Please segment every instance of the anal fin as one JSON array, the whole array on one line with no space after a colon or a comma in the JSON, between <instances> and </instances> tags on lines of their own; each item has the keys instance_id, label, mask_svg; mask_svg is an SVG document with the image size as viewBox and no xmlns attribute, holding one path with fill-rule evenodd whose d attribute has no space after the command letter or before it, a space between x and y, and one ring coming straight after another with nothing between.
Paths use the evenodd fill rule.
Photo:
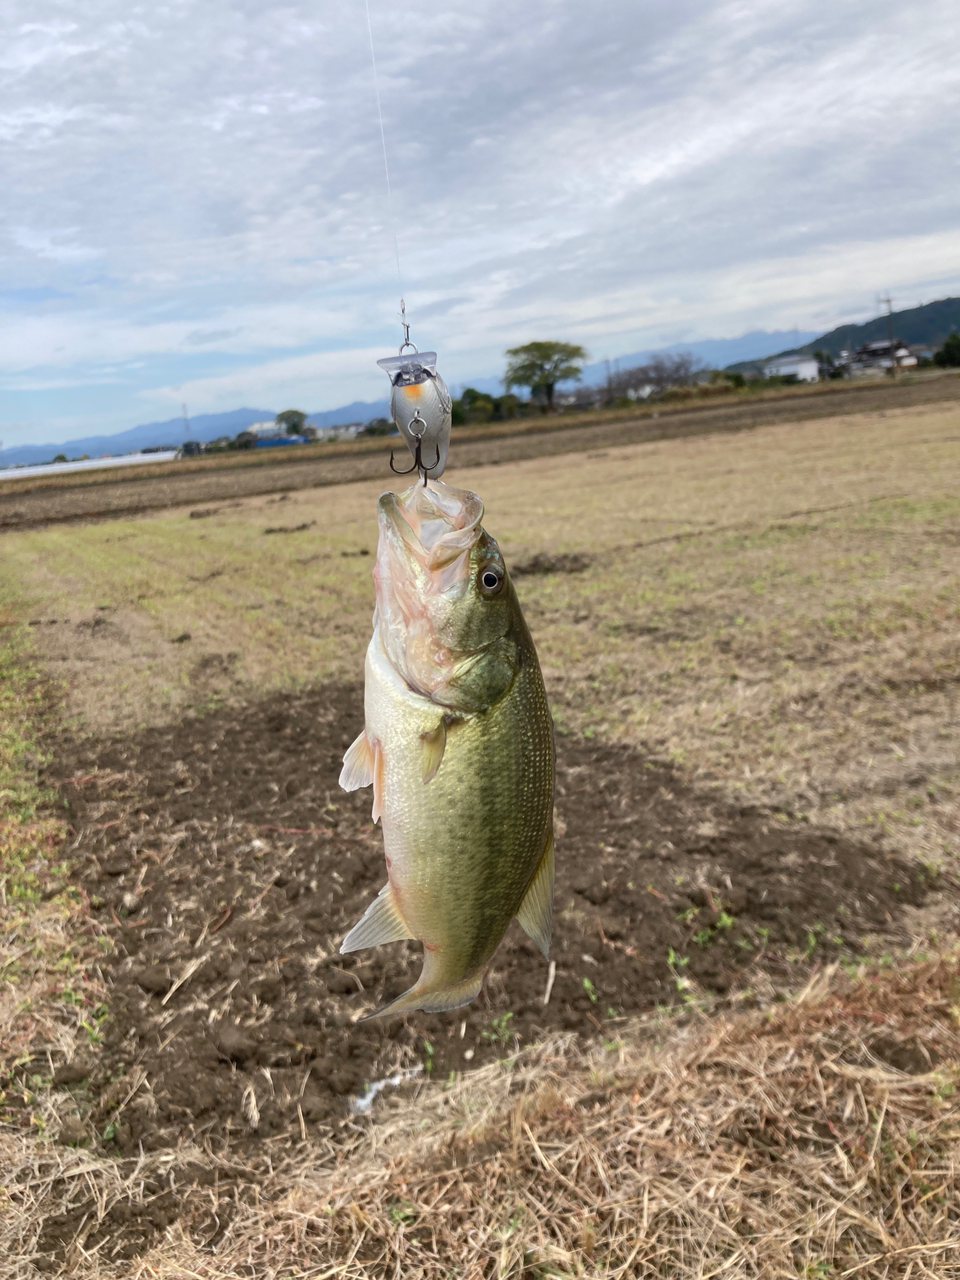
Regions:
<instances>
[{"instance_id":1,"label":"anal fin","mask_svg":"<svg viewBox=\"0 0 960 1280\"><path fill-rule=\"evenodd\" d=\"M347 935L340 948L341 954L362 950L385 943L414 938L399 912L391 884L387 883L358 922Z\"/></svg>"},{"instance_id":2,"label":"anal fin","mask_svg":"<svg viewBox=\"0 0 960 1280\"><path fill-rule=\"evenodd\" d=\"M364 729L345 752L343 766L339 779L339 786L348 792L371 785L374 781L376 748L369 740Z\"/></svg>"},{"instance_id":3,"label":"anal fin","mask_svg":"<svg viewBox=\"0 0 960 1280\"><path fill-rule=\"evenodd\" d=\"M516 914L517 921L542 952L545 958L549 959L552 926L555 865L553 832L551 831L538 867Z\"/></svg>"}]
</instances>

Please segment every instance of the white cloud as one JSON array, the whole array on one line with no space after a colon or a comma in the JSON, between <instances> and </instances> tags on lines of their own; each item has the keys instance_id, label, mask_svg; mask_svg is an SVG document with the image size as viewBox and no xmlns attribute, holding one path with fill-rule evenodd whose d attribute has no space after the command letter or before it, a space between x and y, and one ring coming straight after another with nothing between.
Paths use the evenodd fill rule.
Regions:
<instances>
[{"instance_id":1,"label":"white cloud","mask_svg":"<svg viewBox=\"0 0 960 1280\"><path fill-rule=\"evenodd\" d=\"M197 411L216 411L250 401L261 403L295 401L309 406L308 412L363 398L387 398L390 384L376 365L384 350L379 347L344 352L318 353L253 365L231 374L188 381L178 386L157 388L143 392L144 398L178 404L185 400ZM337 389L331 401L330 390L333 386ZM322 400L330 400L329 404L318 403Z\"/></svg>"},{"instance_id":2,"label":"white cloud","mask_svg":"<svg viewBox=\"0 0 960 1280\"><path fill-rule=\"evenodd\" d=\"M15 244L40 258L63 264L86 262L104 255L102 250L71 243L70 239L76 232L78 228L69 228L56 231L43 231L27 227L12 227L9 232Z\"/></svg>"},{"instance_id":3,"label":"white cloud","mask_svg":"<svg viewBox=\"0 0 960 1280\"><path fill-rule=\"evenodd\" d=\"M458 380L499 369L504 347L524 338L553 335L585 340L599 356L670 340L791 324L824 328L889 287L908 305L956 279L957 209L950 176L957 169L960 14L952 0L929 0L922 13L895 0L857 0L827 8L813 0L676 0L670 7L600 0L587 11L573 0L457 0L442 7L371 0L403 275L416 334L443 352ZM353 356L396 338L396 279L363 7L225 0L141 10L110 0L63 15L58 0L8 0L8 39L0 53L0 165L16 200L0 233L0 266L8 288L62 296L0 317L0 386L37 388L110 379L129 385L128 426L139 412L137 395L182 379L212 402L263 384L262 402L283 377L331 405L350 399L363 380ZM246 359L243 375L222 366Z\"/></svg>"}]
</instances>

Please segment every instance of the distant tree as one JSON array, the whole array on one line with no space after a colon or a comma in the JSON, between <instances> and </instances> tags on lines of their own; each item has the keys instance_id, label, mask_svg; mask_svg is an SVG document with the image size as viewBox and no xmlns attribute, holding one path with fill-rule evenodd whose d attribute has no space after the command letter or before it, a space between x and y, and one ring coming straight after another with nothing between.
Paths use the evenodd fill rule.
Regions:
<instances>
[{"instance_id":1,"label":"distant tree","mask_svg":"<svg viewBox=\"0 0 960 1280\"><path fill-rule=\"evenodd\" d=\"M950 333L939 350L935 353L933 358L936 365L942 368L960 367L960 332L955 331Z\"/></svg>"},{"instance_id":2,"label":"distant tree","mask_svg":"<svg viewBox=\"0 0 960 1280\"><path fill-rule=\"evenodd\" d=\"M518 417L521 411L521 402L520 398L509 392L495 400L495 420L505 420Z\"/></svg>"},{"instance_id":3,"label":"distant tree","mask_svg":"<svg viewBox=\"0 0 960 1280\"><path fill-rule=\"evenodd\" d=\"M257 438L255 434L249 431L242 431L235 439L234 444L237 449L251 449L255 447L257 442Z\"/></svg>"},{"instance_id":4,"label":"distant tree","mask_svg":"<svg viewBox=\"0 0 960 1280\"><path fill-rule=\"evenodd\" d=\"M582 380L582 363L588 358L585 349L577 344L539 341L507 350L508 364L504 379L505 387L509 390L516 386L527 386L534 395L541 393L545 396L547 409L552 411L555 387L558 382Z\"/></svg>"},{"instance_id":5,"label":"distant tree","mask_svg":"<svg viewBox=\"0 0 960 1280\"><path fill-rule=\"evenodd\" d=\"M695 381L696 375L703 367L702 362L689 352L681 352L676 354L654 355L646 367L649 375L649 380L655 391L663 391L676 387L690 386Z\"/></svg>"},{"instance_id":6,"label":"distant tree","mask_svg":"<svg viewBox=\"0 0 960 1280\"><path fill-rule=\"evenodd\" d=\"M381 417L370 420L358 434L365 436L376 437L387 436L393 433L396 429L394 423L385 417Z\"/></svg>"},{"instance_id":7,"label":"distant tree","mask_svg":"<svg viewBox=\"0 0 960 1280\"><path fill-rule=\"evenodd\" d=\"M813 354L818 363L818 375L821 380L835 380L842 379L845 375L845 368L843 364L838 364L831 353L824 349L817 349Z\"/></svg>"},{"instance_id":8,"label":"distant tree","mask_svg":"<svg viewBox=\"0 0 960 1280\"><path fill-rule=\"evenodd\" d=\"M466 424L483 424L491 421L494 417L496 409L496 403L494 397L467 386L460 398L460 402L463 407Z\"/></svg>"},{"instance_id":9,"label":"distant tree","mask_svg":"<svg viewBox=\"0 0 960 1280\"><path fill-rule=\"evenodd\" d=\"M692 385L705 366L688 351L674 354L655 354L647 364L617 371L607 380L607 400L611 402L626 397L630 398L645 397L652 393L662 393L673 388ZM723 374L724 379L735 376Z\"/></svg>"},{"instance_id":10,"label":"distant tree","mask_svg":"<svg viewBox=\"0 0 960 1280\"><path fill-rule=\"evenodd\" d=\"M499 422L518 417L523 410L524 402L517 396L511 393L496 397L468 386L459 397L452 402L452 422L454 426L481 425L494 421Z\"/></svg>"},{"instance_id":11,"label":"distant tree","mask_svg":"<svg viewBox=\"0 0 960 1280\"><path fill-rule=\"evenodd\" d=\"M289 409L276 414L276 425L287 434L293 436L301 435L306 424L308 415L299 410Z\"/></svg>"},{"instance_id":12,"label":"distant tree","mask_svg":"<svg viewBox=\"0 0 960 1280\"><path fill-rule=\"evenodd\" d=\"M66 463L68 460L65 454L60 453L54 457L53 462L56 463Z\"/></svg>"}]
</instances>

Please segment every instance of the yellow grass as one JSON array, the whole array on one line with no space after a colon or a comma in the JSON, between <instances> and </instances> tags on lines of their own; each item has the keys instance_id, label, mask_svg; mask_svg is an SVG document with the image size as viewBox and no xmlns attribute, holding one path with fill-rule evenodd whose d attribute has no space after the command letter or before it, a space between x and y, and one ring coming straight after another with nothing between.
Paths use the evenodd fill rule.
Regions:
<instances>
[{"instance_id":1,"label":"yellow grass","mask_svg":"<svg viewBox=\"0 0 960 1280\"><path fill-rule=\"evenodd\" d=\"M584 573L520 578L519 588L540 651L560 729L636 741L725 787L834 824L879 827L928 859L956 853L958 614L960 607L959 409L934 407L761 428L747 436L702 436L450 474L484 495L488 523L514 564L539 553L586 552L595 557ZM215 700L328 679L359 679L372 606L371 567L376 544L375 499L383 484L360 483L299 494L285 501L255 498L202 520L180 511L143 519L10 534L3 540L7 562L31 597L36 638L71 691L71 707L91 728L108 729L161 721ZM303 531L267 534L264 529L304 525Z\"/></svg>"},{"instance_id":2,"label":"yellow grass","mask_svg":"<svg viewBox=\"0 0 960 1280\"><path fill-rule=\"evenodd\" d=\"M45 1220L86 1205L62 1271L81 1280L333 1279L490 1280L638 1277L703 1280L718 1276L945 1280L960 1270L960 1036L957 1015L960 973L955 963L945 961L845 985L826 972L793 1002L758 1015L706 1019L657 1033L634 1028L625 1041L583 1053L561 1040L482 1069L449 1088L434 1083L386 1102L376 1125L356 1128L340 1154L287 1150L248 1166L238 1186L239 1163L220 1164L197 1149L115 1163L87 1151L40 1150L0 1139L0 1160L21 1174L7 1190L10 1211L0 1222L0 1277L26 1276L13 1259L29 1257ZM111 1258L111 1238L158 1201L143 1186L175 1188L200 1170L208 1176L175 1225L139 1259Z\"/></svg>"},{"instance_id":3,"label":"yellow grass","mask_svg":"<svg viewBox=\"0 0 960 1280\"><path fill-rule=\"evenodd\" d=\"M43 680L27 638L16 624L16 599L8 584L0 581L0 972L0 1073L44 1050L55 1053L59 1059L72 1056L76 1042L95 1043L98 1024L105 1012L95 961L103 953L92 934L82 898L69 882L69 864L64 855L69 833L57 812L54 794L44 787L41 775L47 751L43 735L55 721L49 683ZM7 1122L43 1133L46 1123L40 1098L9 1097L0 1090L0 1126ZM35 1079L36 1094L49 1085L52 1071L41 1065Z\"/></svg>"}]
</instances>

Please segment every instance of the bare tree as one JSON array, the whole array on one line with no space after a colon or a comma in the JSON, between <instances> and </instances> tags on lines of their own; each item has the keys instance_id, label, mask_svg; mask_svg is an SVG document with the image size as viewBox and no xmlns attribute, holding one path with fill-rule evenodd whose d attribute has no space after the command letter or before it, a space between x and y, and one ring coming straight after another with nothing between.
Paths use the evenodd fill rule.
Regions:
<instances>
[{"instance_id":1,"label":"bare tree","mask_svg":"<svg viewBox=\"0 0 960 1280\"><path fill-rule=\"evenodd\" d=\"M654 355L647 367L650 375L650 381L656 391L662 391L675 387L691 386L694 382L696 375L703 366L702 362L689 352L681 352L676 354Z\"/></svg>"},{"instance_id":2,"label":"bare tree","mask_svg":"<svg viewBox=\"0 0 960 1280\"><path fill-rule=\"evenodd\" d=\"M702 362L687 351L674 354L655 354L648 363L615 373L610 380L610 391L612 399L628 395L634 397L654 393L661 393L672 388L692 385L703 366Z\"/></svg>"}]
</instances>

